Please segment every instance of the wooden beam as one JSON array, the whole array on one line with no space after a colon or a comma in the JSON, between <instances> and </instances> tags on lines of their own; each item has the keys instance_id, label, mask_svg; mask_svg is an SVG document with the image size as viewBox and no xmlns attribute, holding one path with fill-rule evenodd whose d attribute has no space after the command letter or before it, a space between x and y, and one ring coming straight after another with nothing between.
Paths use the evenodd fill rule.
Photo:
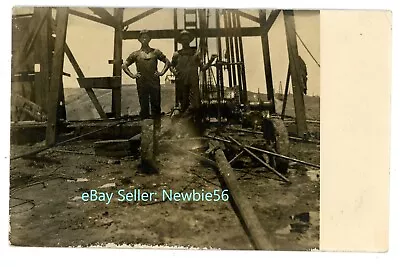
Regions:
<instances>
[{"instance_id":1,"label":"wooden beam","mask_svg":"<svg viewBox=\"0 0 400 267\"><path fill-rule=\"evenodd\" d=\"M52 46L51 44L52 40L51 35L52 31L51 26L51 14L49 8L35 7L34 10L34 19L36 19L36 24L41 16L45 16L45 20L38 37L35 43L35 47L34 51L35 55L35 64L38 64L39 68L38 72L35 75L35 82L34 86L35 98L35 103L42 107L45 110L47 110L46 100L50 85L50 81L49 79L51 72L51 68Z\"/></svg>"},{"instance_id":2,"label":"wooden beam","mask_svg":"<svg viewBox=\"0 0 400 267\"><path fill-rule=\"evenodd\" d=\"M71 8L69 12L72 16L73 15L89 20L96 22L112 27L114 27L114 24L107 21L102 18L97 17L89 14L72 9Z\"/></svg>"},{"instance_id":3,"label":"wooden beam","mask_svg":"<svg viewBox=\"0 0 400 267\"><path fill-rule=\"evenodd\" d=\"M116 23L116 22L113 16L104 8L89 7L90 10L96 15L102 18L103 20L112 25L115 25Z\"/></svg>"},{"instance_id":4,"label":"wooden beam","mask_svg":"<svg viewBox=\"0 0 400 267\"><path fill-rule=\"evenodd\" d=\"M113 87L114 89L112 92L112 106L111 110L113 115L117 118L121 116L121 89L122 77L121 79L122 73L122 64L119 62L122 62L122 48L123 38L122 34L123 30L123 16L124 8L114 8L114 16L116 23L114 34L114 49L113 58L114 62L113 67L113 76L119 77L119 86Z\"/></svg>"},{"instance_id":5,"label":"wooden beam","mask_svg":"<svg viewBox=\"0 0 400 267\"><path fill-rule=\"evenodd\" d=\"M292 86L296 117L297 133L299 137L303 137L308 132L307 128L306 119L304 99L303 93L302 86L299 62L298 48L297 44L295 24L294 17L294 10L283 10L286 33L287 46L289 58L290 74L292 82Z\"/></svg>"},{"instance_id":6,"label":"wooden beam","mask_svg":"<svg viewBox=\"0 0 400 267\"><path fill-rule=\"evenodd\" d=\"M259 18L250 14L247 13L240 10L237 10L236 13L241 17L243 17L249 20L253 21L257 23L259 23Z\"/></svg>"},{"instance_id":7,"label":"wooden beam","mask_svg":"<svg viewBox=\"0 0 400 267\"><path fill-rule=\"evenodd\" d=\"M38 36L43 24L46 20L46 13L42 13L38 19L36 19L35 23L32 23L28 34L26 34L24 38L21 42L21 45L16 54L15 60L13 66L12 72L13 72L19 69L21 65L23 65L29 57L30 52L31 52L37 37Z\"/></svg>"},{"instance_id":8,"label":"wooden beam","mask_svg":"<svg viewBox=\"0 0 400 267\"><path fill-rule=\"evenodd\" d=\"M115 76L113 77L85 77L79 78L77 79L79 84L81 88L88 88L107 89L120 89L121 83L120 81L121 77L119 76Z\"/></svg>"},{"instance_id":9,"label":"wooden beam","mask_svg":"<svg viewBox=\"0 0 400 267\"><path fill-rule=\"evenodd\" d=\"M274 248L271 242L267 238L267 236L251 204L245 196L240 192L239 186L237 182L237 178L233 170L225 156L222 149L217 149L215 153L215 159L220 173L229 191L231 198L231 204L235 207L239 217L244 227L250 238L250 240L256 250L273 250Z\"/></svg>"},{"instance_id":10,"label":"wooden beam","mask_svg":"<svg viewBox=\"0 0 400 267\"><path fill-rule=\"evenodd\" d=\"M273 10L268 17L268 18L265 24L265 27L267 31L268 33L269 31L273 25L279 15L281 10Z\"/></svg>"},{"instance_id":11,"label":"wooden beam","mask_svg":"<svg viewBox=\"0 0 400 267\"><path fill-rule=\"evenodd\" d=\"M173 22L174 24L174 35L175 33L174 42L174 51L178 51L178 45L177 36L179 35L178 26L177 9L178 8L174 8Z\"/></svg>"},{"instance_id":12,"label":"wooden beam","mask_svg":"<svg viewBox=\"0 0 400 267\"><path fill-rule=\"evenodd\" d=\"M152 8L134 17L123 22L123 27L128 26L131 24L144 18L162 9L163 8Z\"/></svg>"},{"instance_id":13,"label":"wooden beam","mask_svg":"<svg viewBox=\"0 0 400 267\"><path fill-rule=\"evenodd\" d=\"M270 53L269 47L268 28L266 16L266 11L264 10L259 10L260 25L262 30L261 38L263 55L264 65L264 70L266 83L267 95L268 100L272 102L272 113L275 113L275 107L274 92L272 76L272 71Z\"/></svg>"},{"instance_id":14,"label":"wooden beam","mask_svg":"<svg viewBox=\"0 0 400 267\"><path fill-rule=\"evenodd\" d=\"M56 35L54 55L53 54L52 73L50 83L50 88L48 96L48 110L47 108L48 117L46 135L46 144L51 145L55 144L56 140L58 123L57 113L59 104L61 88L62 84L62 79L64 59L64 53L66 37L68 20L68 8L63 7L61 8L57 8L56 19Z\"/></svg>"},{"instance_id":15,"label":"wooden beam","mask_svg":"<svg viewBox=\"0 0 400 267\"><path fill-rule=\"evenodd\" d=\"M174 39L175 35L175 30L171 29L169 30L151 30L150 32L152 39ZM261 31L260 27L244 27L240 30L242 30L242 36L246 37L261 36ZM221 37L226 37L228 36L225 31L221 33L219 29L215 28L209 28L204 31L205 36L212 38ZM140 31L123 31L123 40L134 39L138 39ZM200 29L190 29L190 31L196 38L200 38Z\"/></svg>"},{"instance_id":16,"label":"wooden beam","mask_svg":"<svg viewBox=\"0 0 400 267\"><path fill-rule=\"evenodd\" d=\"M282 107L281 118L283 121L285 117L285 112L286 108L287 100L289 92L290 73L290 65L288 65L287 76L286 75L285 89L283 101Z\"/></svg>"},{"instance_id":17,"label":"wooden beam","mask_svg":"<svg viewBox=\"0 0 400 267\"><path fill-rule=\"evenodd\" d=\"M92 88L93 87L84 87L88 95L96 109L101 118L106 119L107 119L107 116L104 111L95 94ZM71 50L70 49L66 43L65 46L65 52L70 62L73 67L79 78L85 78L84 74L80 67L77 61L73 55Z\"/></svg>"}]
</instances>

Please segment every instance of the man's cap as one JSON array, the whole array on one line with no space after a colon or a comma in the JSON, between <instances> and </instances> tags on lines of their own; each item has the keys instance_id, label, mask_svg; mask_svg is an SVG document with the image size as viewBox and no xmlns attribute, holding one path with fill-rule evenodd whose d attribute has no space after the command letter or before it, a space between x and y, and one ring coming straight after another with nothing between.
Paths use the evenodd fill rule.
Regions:
<instances>
[{"instance_id":1,"label":"man's cap","mask_svg":"<svg viewBox=\"0 0 400 267\"><path fill-rule=\"evenodd\" d=\"M178 40L178 42L180 42L182 37L185 36L189 36L190 40L190 42L193 41L194 37L190 32L186 30L182 30L179 35Z\"/></svg>"},{"instance_id":2,"label":"man's cap","mask_svg":"<svg viewBox=\"0 0 400 267\"><path fill-rule=\"evenodd\" d=\"M139 38L144 34L146 34L150 36L150 31L146 29L144 29L140 31L139 34Z\"/></svg>"}]
</instances>

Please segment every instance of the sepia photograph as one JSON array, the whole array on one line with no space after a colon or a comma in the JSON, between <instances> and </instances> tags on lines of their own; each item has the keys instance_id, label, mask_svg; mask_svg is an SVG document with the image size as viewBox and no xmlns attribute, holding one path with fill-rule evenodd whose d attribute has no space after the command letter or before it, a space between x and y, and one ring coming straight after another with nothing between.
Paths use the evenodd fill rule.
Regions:
<instances>
[{"instance_id":1,"label":"sepia photograph","mask_svg":"<svg viewBox=\"0 0 400 267\"><path fill-rule=\"evenodd\" d=\"M9 241L11 246L36 247L111 247L115 246L229 250L310 251L320 250L320 179L320 133L320 10L171 8L31 7L13 7L12 14L12 28L9 219Z\"/></svg>"}]
</instances>

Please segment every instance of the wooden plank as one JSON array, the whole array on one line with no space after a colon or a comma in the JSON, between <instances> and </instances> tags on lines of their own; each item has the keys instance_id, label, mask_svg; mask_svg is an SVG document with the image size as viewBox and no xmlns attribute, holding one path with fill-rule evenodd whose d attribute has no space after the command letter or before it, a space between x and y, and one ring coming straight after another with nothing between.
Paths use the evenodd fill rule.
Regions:
<instances>
[{"instance_id":1,"label":"wooden plank","mask_svg":"<svg viewBox=\"0 0 400 267\"><path fill-rule=\"evenodd\" d=\"M81 88L90 88L105 89L109 89L120 90L121 82L121 78L122 77L119 76L115 77L87 77L77 78L79 84Z\"/></svg>"},{"instance_id":2,"label":"wooden plank","mask_svg":"<svg viewBox=\"0 0 400 267\"><path fill-rule=\"evenodd\" d=\"M271 242L267 239L266 234L251 204L246 197L241 194L235 173L226 158L222 149L217 149L215 153L215 159L220 173L229 191L231 198L231 202L233 206L235 206L239 217L244 226L245 230L248 234L253 245L256 250L273 250L274 248Z\"/></svg>"},{"instance_id":3,"label":"wooden plank","mask_svg":"<svg viewBox=\"0 0 400 267\"><path fill-rule=\"evenodd\" d=\"M34 12L35 13L34 17L37 18L42 15L47 16L45 20L35 44L35 64L38 64L39 68L39 72L35 74L35 82L34 86L35 96L35 103L39 105L46 111L47 109L47 95L49 90L50 84L49 78L51 73L51 65L52 49L51 41L52 43L51 35L52 31L51 26L51 13L49 12L49 8L39 8L35 7Z\"/></svg>"},{"instance_id":4,"label":"wooden plank","mask_svg":"<svg viewBox=\"0 0 400 267\"><path fill-rule=\"evenodd\" d=\"M123 27L128 26L133 23L138 21L162 9L163 8L152 8L134 17L123 22L122 25Z\"/></svg>"},{"instance_id":5,"label":"wooden plank","mask_svg":"<svg viewBox=\"0 0 400 267\"><path fill-rule=\"evenodd\" d=\"M48 115L48 120L46 134L46 144L51 145L55 144L56 140L57 131L58 123L57 113L59 104L60 97L60 93L62 82L63 67L64 61L64 51L66 38L68 19L68 8L63 7L61 8L57 8L56 21L56 35L55 48L53 57L52 68L52 73L50 83L50 88L48 96L48 107L47 111Z\"/></svg>"},{"instance_id":6,"label":"wooden plank","mask_svg":"<svg viewBox=\"0 0 400 267\"><path fill-rule=\"evenodd\" d=\"M234 11L241 17L243 17L249 20L253 21L257 23L259 23L259 18L250 14L247 13L240 10L236 10L238 11Z\"/></svg>"},{"instance_id":7,"label":"wooden plank","mask_svg":"<svg viewBox=\"0 0 400 267\"><path fill-rule=\"evenodd\" d=\"M272 75L271 61L270 54L269 45L268 30L266 16L266 11L264 10L260 10L259 12L260 24L262 31L261 38L263 55L264 65L264 70L266 83L267 95L268 100L272 102L272 113L275 113L275 106L274 93Z\"/></svg>"},{"instance_id":8,"label":"wooden plank","mask_svg":"<svg viewBox=\"0 0 400 267\"><path fill-rule=\"evenodd\" d=\"M92 88L93 87L84 87L88 95L96 109L101 118L106 119L107 119L107 116L104 111L95 94ZM84 74L75 58L67 44L65 44L65 52L67 56L79 78L85 78Z\"/></svg>"},{"instance_id":9,"label":"wooden plank","mask_svg":"<svg viewBox=\"0 0 400 267\"><path fill-rule=\"evenodd\" d=\"M116 23L114 35L114 49L113 58L114 62L113 67L113 76L119 77L119 86L113 87L114 89L112 92L112 105L111 110L115 118L119 118L121 115L121 88L122 64L118 63L118 61L122 61L122 46L123 40L122 36L123 28L123 14L124 8L114 8L114 16Z\"/></svg>"},{"instance_id":10,"label":"wooden plank","mask_svg":"<svg viewBox=\"0 0 400 267\"><path fill-rule=\"evenodd\" d=\"M173 39L175 36L175 29L168 29L166 30L151 30L150 32L153 39ZM261 35L261 31L260 27L242 27L242 36L246 37L259 36ZM220 30L216 28L209 28L203 31L206 37L215 38L219 36L224 37L229 36L224 32L220 33ZM123 31L123 39L126 40L133 39L137 39L140 31ZM200 29L190 29L190 31L196 38L200 38Z\"/></svg>"},{"instance_id":11,"label":"wooden plank","mask_svg":"<svg viewBox=\"0 0 400 267\"><path fill-rule=\"evenodd\" d=\"M72 15L76 16L89 20L96 22L112 27L114 27L114 24L110 23L111 22L106 21L102 18L97 17L89 14L72 9L70 9L69 13Z\"/></svg>"},{"instance_id":12,"label":"wooden plank","mask_svg":"<svg viewBox=\"0 0 400 267\"><path fill-rule=\"evenodd\" d=\"M292 82L292 86L296 117L297 133L299 137L303 137L308 132L307 128L306 119L304 99L302 87L301 76L300 71L298 51L296 35L294 16L293 10L283 10L286 33L287 46L289 57L290 74Z\"/></svg>"}]
</instances>

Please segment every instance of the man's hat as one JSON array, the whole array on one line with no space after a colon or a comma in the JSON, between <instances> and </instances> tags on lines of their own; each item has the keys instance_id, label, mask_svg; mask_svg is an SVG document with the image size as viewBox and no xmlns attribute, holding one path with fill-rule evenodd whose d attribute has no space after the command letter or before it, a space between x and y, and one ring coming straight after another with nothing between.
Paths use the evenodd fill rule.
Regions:
<instances>
[{"instance_id":1,"label":"man's hat","mask_svg":"<svg viewBox=\"0 0 400 267\"><path fill-rule=\"evenodd\" d=\"M190 40L190 42L193 41L194 37L190 32L186 30L182 30L179 35L178 40L178 42L180 42L182 37L185 36L189 36Z\"/></svg>"},{"instance_id":2,"label":"man's hat","mask_svg":"<svg viewBox=\"0 0 400 267\"><path fill-rule=\"evenodd\" d=\"M139 38L144 34L145 34L151 37L150 34L149 30L145 29L144 29L140 31L139 34L138 38Z\"/></svg>"}]
</instances>

